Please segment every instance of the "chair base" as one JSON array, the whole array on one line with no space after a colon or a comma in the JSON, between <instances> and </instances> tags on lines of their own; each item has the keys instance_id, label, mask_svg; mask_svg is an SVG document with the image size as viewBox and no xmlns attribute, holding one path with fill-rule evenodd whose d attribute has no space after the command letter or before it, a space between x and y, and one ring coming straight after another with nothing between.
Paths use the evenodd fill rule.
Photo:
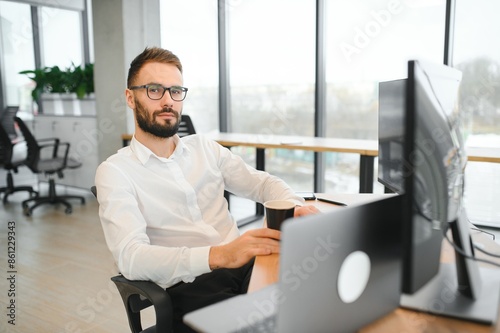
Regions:
<instances>
[{"instance_id":1,"label":"chair base","mask_svg":"<svg viewBox=\"0 0 500 333\"><path fill-rule=\"evenodd\" d=\"M0 188L0 193L4 193L3 202L5 205L8 201L8 196L17 192L22 192L26 191L30 193L30 198L36 197L38 196L38 192L33 189L33 187L29 186L14 186L12 174L13 173L9 172L7 174L7 185L4 187Z\"/></svg>"},{"instance_id":2,"label":"chair base","mask_svg":"<svg viewBox=\"0 0 500 333\"><path fill-rule=\"evenodd\" d=\"M66 200L73 199L77 199L81 201L81 204L85 204L85 198L82 196L66 195L62 196L58 196L55 189L56 185L54 179L49 179L49 195L45 197L37 197L28 199L23 201L22 204L24 215L31 216L35 208L43 204L51 204L55 205L57 204L61 204L65 206L65 214L72 214L72 205ZM29 206L30 201L35 203L31 206Z\"/></svg>"}]
</instances>

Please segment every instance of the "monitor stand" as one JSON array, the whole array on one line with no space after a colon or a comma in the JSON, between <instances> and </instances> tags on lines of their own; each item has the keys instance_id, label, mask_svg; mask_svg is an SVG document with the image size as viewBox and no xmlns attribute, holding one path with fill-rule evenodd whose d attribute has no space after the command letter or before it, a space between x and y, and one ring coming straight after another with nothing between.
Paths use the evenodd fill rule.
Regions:
<instances>
[{"instance_id":1,"label":"monitor stand","mask_svg":"<svg viewBox=\"0 0 500 333\"><path fill-rule=\"evenodd\" d=\"M498 268L479 267L478 262L455 251L456 264L440 264L440 269L438 274L418 291L411 295L403 294L400 301L402 307L434 314L468 320L490 325L495 324L499 314L500 292L500 274ZM474 258L474 251L470 235L468 222L465 211L463 209L456 221L449 223L455 245L469 256Z\"/></svg>"},{"instance_id":2,"label":"monitor stand","mask_svg":"<svg viewBox=\"0 0 500 333\"><path fill-rule=\"evenodd\" d=\"M400 306L408 309L431 313L435 315L451 317L467 320L489 325L495 324L498 316L500 297L500 281L498 269L493 269L485 267L479 267L482 284L481 292L475 300L463 295L458 291L458 287L455 264L445 264L441 263L439 274L417 292L411 295L403 294L400 301Z\"/></svg>"}]
</instances>

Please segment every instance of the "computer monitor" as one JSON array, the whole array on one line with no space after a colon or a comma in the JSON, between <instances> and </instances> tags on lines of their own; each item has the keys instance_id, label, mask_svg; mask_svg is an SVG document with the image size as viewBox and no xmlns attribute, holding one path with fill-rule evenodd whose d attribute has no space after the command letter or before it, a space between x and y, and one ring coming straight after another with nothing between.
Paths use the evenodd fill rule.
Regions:
<instances>
[{"instance_id":1,"label":"computer monitor","mask_svg":"<svg viewBox=\"0 0 500 333\"><path fill-rule=\"evenodd\" d=\"M379 120L378 171L379 175L378 179L385 187L387 192L394 192L400 194L404 194L404 182L403 167L404 155L405 116L404 111L405 107L404 102L406 83L405 79L383 82L379 83Z\"/></svg>"},{"instance_id":2,"label":"computer monitor","mask_svg":"<svg viewBox=\"0 0 500 333\"><path fill-rule=\"evenodd\" d=\"M475 254L470 237L468 222L463 205L464 173L467 160L461 132L458 96L462 73L450 67L421 61L408 61L408 79L379 83L379 180L386 188L403 196L402 216L404 249L403 254L403 273L401 306L408 308L490 324L496 321L500 290L498 278L493 277L494 269L480 268L473 258ZM455 265L448 265L440 262L444 233L450 229L453 235L454 244L462 250L455 252Z\"/></svg>"}]
</instances>

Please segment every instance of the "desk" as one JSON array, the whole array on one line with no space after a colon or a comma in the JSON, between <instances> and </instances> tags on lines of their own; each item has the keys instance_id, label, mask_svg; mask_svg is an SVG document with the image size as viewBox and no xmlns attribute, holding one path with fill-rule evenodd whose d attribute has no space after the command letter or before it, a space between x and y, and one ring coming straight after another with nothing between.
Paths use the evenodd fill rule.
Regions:
<instances>
[{"instance_id":1,"label":"desk","mask_svg":"<svg viewBox=\"0 0 500 333\"><path fill-rule=\"evenodd\" d=\"M398 308L391 313L364 328L360 331L369 333L396 332L420 333L429 332L435 333L446 332L455 332L466 333L470 332L487 333L500 333L500 321L495 327L449 318L436 316L429 314ZM253 292L278 281L279 277L279 255L274 254L267 256L257 256L254 265L249 287L249 292ZM349 204L367 202L379 198L380 195L341 194L335 195L318 195L319 196L326 197ZM472 236L481 238L481 242L489 247L493 247L496 253L500 252L500 246L492 240L486 238L479 232L474 232ZM452 262L454 259L454 250L446 243L444 243L442 254L442 262ZM332 205L317 201L308 201L309 204L313 204L324 212L342 208L338 206Z\"/></svg>"},{"instance_id":2,"label":"desk","mask_svg":"<svg viewBox=\"0 0 500 333\"><path fill-rule=\"evenodd\" d=\"M486 147L467 147L468 161L479 162L500 163L500 148Z\"/></svg>"}]
</instances>

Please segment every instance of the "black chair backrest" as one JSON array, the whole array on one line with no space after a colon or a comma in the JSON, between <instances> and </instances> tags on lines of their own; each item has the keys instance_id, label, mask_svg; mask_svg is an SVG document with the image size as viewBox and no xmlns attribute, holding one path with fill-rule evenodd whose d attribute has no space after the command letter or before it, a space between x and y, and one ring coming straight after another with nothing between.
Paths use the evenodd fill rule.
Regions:
<instances>
[{"instance_id":1,"label":"black chair backrest","mask_svg":"<svg viewBox=\"0 0 500 333\"><path fill-rule=\"evenodd\" d=\"M24 164L30 168L34 173L39 173L37 166L40 156L40 147L36 139L32 133L23 120L18 117L14 117L16 123L17 123L26 143L27 149L27 156Z\"/></svg>"},{"instance_id":2,"label":"black chair backrest","mask_svg":"<svg viewBox=\"0 0 500 333\"><path fill-rule=\"evenodd\" d=\"M192 121L189 115L184 115L184 113L181 117L180 126L179 125L178 135L181 137L188 135L194 134L196 133L193 122Z\"/></svg>"},{"instance_id":3,"label":"black chair backrest","mask_svg":"<svg viewBox=\"0 0 500 333\"><path fill-rule=\"evenodd\" d=\"M13 151L13 145L11 139L8 134L8 133L1 124L0 127L0 165L7 167L11 162Z\"/></svg>"},{"instance_id":4,"label":"black chair backrest","mask_svg":"<svg viewBox=\"0 0 500 333\"><path fill-rule=\"evenodd\" d=\"M8 135L11 139L11 140L16 138L17 136L17 131L16 131L14 118L15 118L20 107L16 106L7 106L3 112L2 115L0 122L3 127L8 134Z\"/></svg>"}]
</instances>

